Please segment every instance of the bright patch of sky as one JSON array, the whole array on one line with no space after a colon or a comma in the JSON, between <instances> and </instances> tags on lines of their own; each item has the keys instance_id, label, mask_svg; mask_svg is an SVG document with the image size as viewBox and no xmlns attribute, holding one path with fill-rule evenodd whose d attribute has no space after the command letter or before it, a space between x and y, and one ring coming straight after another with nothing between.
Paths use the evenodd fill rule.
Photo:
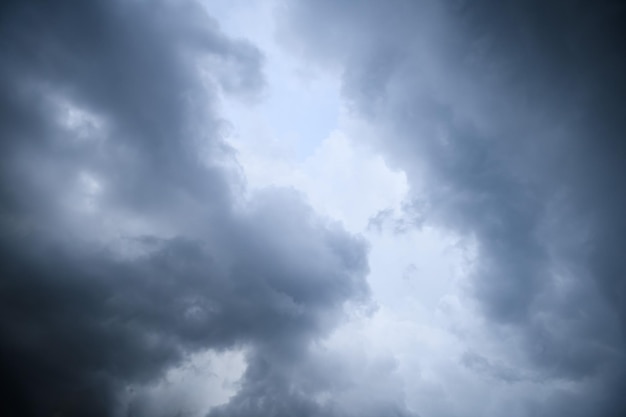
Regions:
<instances>
[{"instance_id":1,"label":"bright patch of sky","mask_svg":"<svg viewBox=\"0 0 626 417\"><path fill-rule=\"evenodd\" d=\"M310 70L305 63L296 60L280 48L272 30L273 26L274 4L269 2L232 1L220 6L207 3L207 8L212 15L217 17L220 27L232 36L245 39L260 48L265 56L264 69L267 85L260 103L253 107L246 103L225 99L223 103L225 116L237 127L233 139L246 142L248 146L257 144L267 147L266 153L287 155L292 158L299 159L305 158L316 149L322 139L327 137L337 125L340 106L339 81L327 74Z\"/></svg>"},{"instance_id":2,"label":"bright patch of sky","mask_svg":"<svg viewBox=\"0 0 626 417\"><path fill-rule=\"evenodd\" d=\"M206 5L226 33L249 40L261 49L265 57L264 71L267 83L264 94L256 103L223 97L223 115L231 124L227 139L237 152L250 192L268 186L292 187L302 193L317 212L343 224L349 231L364 236L370 244L368 279L376 306L375 313L368 315L356 315L336 331L326 344L348 361L355 360L362 366L365 380L370 368L391 361L382 380L394 386L399 381L410 398L409 405L419 411L440 412L464 401L457 395L472 396L490 389L488 381L465 383L477 377L459 364L469 344L483 345L480 336L466 334L467 329L480 327L471 308L466 302L460 282L471 266L472 249L447 232L427 227L412 227L400 232L388 227L371 227L371 221L380 211L399 214L409 192L405 173L390 168L383 158L359 140L363 134L377 134L366 122L357 120L342 106L339 76L307 70L307 65L280 48L280 39L274 39L273 2L234 1L218 7ZM465 382L449 384L449 377Z\"/></svg>"}]
</instances>

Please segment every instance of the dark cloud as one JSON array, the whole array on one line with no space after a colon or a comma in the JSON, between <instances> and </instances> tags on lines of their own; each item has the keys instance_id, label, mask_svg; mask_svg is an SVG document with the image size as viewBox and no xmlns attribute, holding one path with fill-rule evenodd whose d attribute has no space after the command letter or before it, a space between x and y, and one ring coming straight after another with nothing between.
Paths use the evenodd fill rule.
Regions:
<instances>
[{"instance_id":1,"label":"dark cloud","mask_svg":"<svg viewBox=\"0 0 626 417\"><path fill-rule=\"evenodd\" d=\"M285 8L284 31L297 34L286 41L294 50L301 51L313 62L340 69L345 97L356 113L385 128L378 144L392 162L406 171L415 191L415 201L426 202L422 212L427 222L450 228L476 241L479 256L472 274L472 292L497 334L510 331L511 357L548 380L577 382L586 387L576 399L558 395L548 399L541 412L528 408L520 415L585 415L620 416L626 409L620 391L626 374L624 336L626 328L626 263L623 258L626 204L620 182L626 177L624 109L626 62L624 55L625 8L618 1L589 2L407 1L302 1ZM468 362L488 373L496 372L490 363L475 359Z\"/></svg>"},{"instance_id":2,"label":"dark cloud","mask_svg":"<svg viewBox=\"0 0 626 417\"><path fill-rule=\"evenodd\" d=\"M503 364L493 363L486 358L474 352L466 352L461 359L461 363L468 368L474 371L485 375L486 376L511 383L520 381L524 379L523 376L519 375L515 370L510 368Z\"/></svg>"},{"instance_id":3,"label":"dark cloud","mask_svg":"<svg viewBox=\"0 0 626 417\"><path fill-rule=\"evenodd\" d=\"M261 55L252 45L226 37L197 3L158 1L64 1L3 2L0 12L0 230L0 374L4 389L0 411L3 416L102 416L134 414L137 408L125 409L119 399L139 385L157 382L167 369L179 364L196 351L246 348L250 356L242 389L231 406L245 415L257 415L236 400L250 396L287 415L306 415L314 406L305 389L299 394L285 388L292 383L284 369L307 358L308 345L328 333L340 319L345 302L367 299L365 243L315 215L296 193L269 189L245 201L233 152L219 139L223 123L213 109L218 91L253 98L262 86Z\"/></svg>"}]
</instances>

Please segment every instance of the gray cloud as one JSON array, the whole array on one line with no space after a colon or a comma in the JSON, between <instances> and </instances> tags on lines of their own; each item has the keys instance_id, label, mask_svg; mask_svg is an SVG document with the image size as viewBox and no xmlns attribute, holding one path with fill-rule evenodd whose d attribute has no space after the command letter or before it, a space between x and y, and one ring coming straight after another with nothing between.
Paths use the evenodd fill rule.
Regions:
<instances>
[{"instance_id":1,"label":"gray cloud","mask_svg":"<svg viewBox=\"0 0 626 417\"><path fill-rule=\"evenodd\" d=\"M366 243L318 217L293 191L266 190L245 203L241 194L243 186L232 151L219 139L223 123L213 109L218 91L254 98L263 84L261 54L249 44L226 37L196 2L138 1L87 2L70 0L52 3L35 1L3 3L0 12L2 40L0 47L0 159L0 375L6 391L0 409L6 416L106 416L131 413L118 401L128 389L159 380L165 371L199 350L245 348L250 353L241 391L227 408L249 416L268 409L290 415L313 415L314 406L304 385L300 393L287 388L294 384L285 369L307 359L309 345L328 333L340 320L345 303L368 300ZM255 397L265 408L253 409L238 399Z\"/></svg>"},{"instance_id":2,"label":"gray cloud","mask_svg":"<svg viewBox=\"0 0 626 417\"><path fill-rule=\"evenodd\" d=\"M560 395L548 399L541 412L521 409L519 415L584 415L591 410L594 415L620 416L626 408L619 391L626 375L623 334L626 327L624 241L626 200L622 197L620 180L625 177L624 109L626 62L623 57L624 7L614 2L451 2L361 1L357 2L301 1L286 9L283 31L300 35L289 38L288 45L312 61L341 70L345 98L355 112L386 130L378 144L391 162L406 171L420 205L426 199L422 214L427 222L447 227L476 240L479 254L472 276L472 292L494 329L515 335L508 341L511 357L548 380L580 382L585 388L576 399ZM489 364L473 360L474 365L494 371Z\"/></svg>"},{"instance_id":3,"label":"gray cloud","mask_svg":"<svg viewBox=\"0 0 626 417\"><path fill-rule=\"evenodd\" d=\"M497 363L493 363L486 358L474 352L466 352L461 359L461 363L468 368L495 379L511 383L520 381L524 379L517 371L502 364Z\"/></svg>"},{"instance_id":4,"label":"gray cloud","mask_svg":"<svg viewBox=\"0 0 626 417\"><path fill-rule=\"evenodd\" d=\"M339 353L326 350L317 346L310 346L304 355L289 358L279 357L272 351L257 351L257 356L250 360L243 386L227 405L213 409L209 416L213 417L232 416L289 416L293 415L314 416L369 416L390 415L400 417L413 417L417 415L407 410L401 387L394 379L394 363L379 358L373 361L358 357L356 366L360 369L353 369L347 364L350 360Z\"/></svg>"}]
</instances>

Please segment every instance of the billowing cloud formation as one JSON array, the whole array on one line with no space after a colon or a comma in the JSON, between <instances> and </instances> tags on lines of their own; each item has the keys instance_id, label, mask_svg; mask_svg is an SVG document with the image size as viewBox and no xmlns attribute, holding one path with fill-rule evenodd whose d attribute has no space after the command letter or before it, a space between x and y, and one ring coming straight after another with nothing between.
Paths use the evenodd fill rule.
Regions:
<instances>
[{"instance_id":1,"label":"billowing cloud formation","mask_svg":"<svg viewBox=\"0 0 626 417\"><path fill-rule=\"evenodd\" d=\"M319 217L292 190L266 190L246 200L241 194L243 186L232 151L220 140L221 121L212 109L219 94L254 96L262 86L261 53L247 43L225 37L197 3L158 1L36 1L4 2L0 8L0 129L0 373L5 391L0 409L5 416L105 416L130 414L119 399L139 385L157 381L165 371L195 352L244 348L249 358L240 393L221 412L232 415L293 415L313 415L318 403L310 395L306 375L313 375L312 342L328 333L340 318L345 302L367 299L365 243ZM328 391L330 382L321 379L315 391ZM256 402L239 403L238 399L250 397Z\"/></svg>"},{"instance_id":2,"label":"billowing cloud formation","mask_svg":"<svg viewBox=\"0 0 626 417\"><path fill-rule=\"evenodd\" d=\"M424 222L453 229L475 242L478 252L471 280L471 291L491 325L495 342L503 345L511 365L527 371L549 386L553 381L566 388L533 397L512 408L493 410L494 415L576 415L619 416L626 410L621 389L625 383L626 269L622 249L626 244L625 202L621 181L626 177L624 109L626 62L624 55L625 7L610 1L595 2L399 1L303 1L290 3L282 9L286 43L315 64L336 69L342 74L344 95L354 111L380 129L378 148L408 175L414 195L405 223ZM510 385L523 380L525 373L470 352L461 361L468 368Z\"/></svg>"}]
</instances>

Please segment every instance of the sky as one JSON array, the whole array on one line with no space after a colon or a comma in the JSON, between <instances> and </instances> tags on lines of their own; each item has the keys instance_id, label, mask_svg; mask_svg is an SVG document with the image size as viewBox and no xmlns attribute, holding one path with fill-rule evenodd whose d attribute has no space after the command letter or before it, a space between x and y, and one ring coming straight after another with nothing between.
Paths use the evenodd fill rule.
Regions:
<instances>
[{"instance_id":1,"label":"sky","mask_svg":"<svg viewBox=\"0 0 626 417\"><path fill-rule=\"evenodd\" d=\"M626 414L622 391L626 383L626 199L621 181L626 177L626 59L624 53L626 7L617 1L375 0L22 0L0 4L0 378L3 387L1 416L188 417L557 417L619 417Z\"/></svg>"}]
</instances>

